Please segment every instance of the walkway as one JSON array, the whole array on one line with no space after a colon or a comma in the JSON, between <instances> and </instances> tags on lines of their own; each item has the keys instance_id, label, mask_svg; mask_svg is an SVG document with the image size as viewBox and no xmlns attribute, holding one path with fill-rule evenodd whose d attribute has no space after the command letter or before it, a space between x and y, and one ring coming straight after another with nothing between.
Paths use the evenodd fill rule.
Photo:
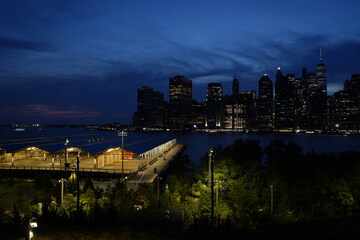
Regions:
<instances>
[{"instance_id":1,"label":"walkway","mask_svg":"<svg viewBox=\"0 0 360 240\"><path fill-rule=\"evenodd\" d=\"M137 172L138 173L132 174L131 174L127 180L127 187L136 189L138 186L138 184L145 183L152 183L155 179L161 172L165 171L171 160L172 161L175 157L178 153L179 153L184 149L185 145L181 144L177 144L167 152L162 154L162 157L161 155L157 158L158 160L152 164L151 165L149 164L145 170Z\"/></svg>"}]
</instances>

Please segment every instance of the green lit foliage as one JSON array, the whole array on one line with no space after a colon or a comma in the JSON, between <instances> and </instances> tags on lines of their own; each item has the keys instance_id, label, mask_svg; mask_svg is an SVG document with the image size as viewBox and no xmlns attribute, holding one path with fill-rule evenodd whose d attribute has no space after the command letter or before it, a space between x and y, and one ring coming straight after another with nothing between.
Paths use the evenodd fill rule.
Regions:
<instances>
[{"instance_id":1,"label":"green lit foliage","mask_svg":"<svg viewBox=\"0 0 360 240\"><path fill-rule=\"evenodd\" d=\"M259 141L236 140L232 145L223 148L220 144L216 149L216 154L214 164L214 177L215 193L218 201L215 206L215 223L217 228L232 227L246 229L255 229L263 224L284 223L298 221L356 216L360 215L360 153L352 152L337 154L317 154L313 152L304 154L299 146L291 142L273 141L266 147L262 149L259 145ZM86 179L80 199L81 207L84 217L84 222L90 224L107 224L116 222L125 218L137 208L145 210L184 210L185 222L185 227L197 229L208 226L210 217L209 163L206 153L201 162L200 170L196 175L189 156L178 156L172 163L168 170L166 175L150 184L140 184L137 190L129 189L121 182L117 182L113 188L109 186L105 191L93 185L90 179ZM60 183L55 183L57 188L53 189L50 178L45 175L36 178L34 183L9 181L0 185L0 209L8 210L12 208L12 202L16 203L16 211L30 215L36 214L38 201L46 203L47 213L42 217L49 220L52 213L54 221L72 222L76 215L76 177L70 177L66 183L63 209L60 204L61 194ZM274 214L270 215L270 185L274 185ZM158 185L160 197L158 198Z\"/></svg>"},{"instance_id":2,"label":"green lit foliage","mask_svg":"<svg viewBox=\"0 0 360 240\"><path fill-rule=\"evenodd\" d=\"M285 215L290 212L294 219L306 220L332 218L348 216L355 214L357 209L359 180L358 174L359 168L359 162L355 160L359 153L333 154L317 154L313 152L304 155L300 147L293 143L286 143L278 141L274 141L263 151L267 154L266 170L269 183L275 185L280 189L274 197L281 200L275 202L277 205L275 213L279 215Z\"/></svg>"},{"instance_id":3,"label":"green lit foliage","mask_svg":"<svg viewBox=\"0 0 360 240\"><path fill-rule=\"evenodd\" d=\"M139 206L137 207L144 209L157 209L158 205L158 201L157 197L154 193L154 191L153 186L152 186L148 184L139 184L137 191L138 196Z\"/></svg>"},{"instance_id":4,"label":"green lit foliage","mask_svg":"<svg viewBox=\"0 0 360 240\"><path fill-rule=\"evenodd\" d=\"M102 196L104 197L99 198L97 202L98 205L100 209L104 210L104 211L110 208L111 204L111 202L110 198L109 198L105 196Z\"/></svg>"},{"instance_id":5,"label":"green lit foliage","mask_svg":"<svg viewBox=\"0 0 360 240\"><path fill-rule=\"evenodd\" d=\"M175 210L182 209L181 197L179 193L180 192L174 191L176 192L169 192L171 191L167 188L166 188L163 193L162 198L160 202L161 202L160 208L162 209Z\"/></svg>"},{"instance_id":6,"label":"green lit foliage","mask_svg":"<svg viewBox=\"0 0 360 240\"><path fill-rule=\"evenodd\" d=\"M185 198L185 204L184 208L186 219L186 224L190 226L194 224L201 224L204 222L208 222L210 215L210 191L209 187L199 180L192 185L190 194Z\"/></svg>"},{"instance_id":7,"label":"green lit foliage","mask_svg":"<svg viewBox=\"0 0 360 240\"><path fill-rule=\"evenodd\" d=\"M188 195L191 188L191 186L194 181L195 175L194 171L191 166L192 162L191 161L187 155L179 155L173 162L172 160L171 166L168 170L167 180L169 189L171 192L175 192L179 193L180 196L182 201L184 200L187 195Z\"/></svg>"},{"instance_id":8,"label":"green lit foliage","mask_svg":"<svg viewBox=\"0 0 360 240\"><path fill-rule=\"evenodd\" d=\"M71 172L71 174L69 178L67 180L65 185L66 187L66 192L70 193L74 195L76 194L77 184L76 179L77 177L75 172Z\"/></svg>"},{"instance_id":9,"label":"green lit foliage","mask_svg":"<svg viewBox=\"0 0 360 240\"><path fill-rule=\"evenodd\" d=\"M122 183L117 183L113 191L113 195L112 200L114 206L120 218L125 217L132 211L134 210L136 205L140 205L141 204L138 197L138 193L135 190L126 188L124 184Z\"/></svg>"},{"instance_id":10,"label":"green lit foliage","mask_svg":"<svg viewBox=\"0 0 360 240\"><path fill-rule=\"evenodd\" d=\"M92 189L88 188L86 192L80 195L80 201L82 208L82 209L85 214L85 215L89 216L97 203L97 199L96 199L94 191Z\"/></svg>"},{"instance_id":11,"label":"green lit foliage","mask_svg":"<svg viewBox=\"0 0 360 240\"><path fill-rule=\"evenodd\" d=\"M215 214L215 222L217 227L226 226L226 225L228 221L226 220L230 219L230 218L233 213L233 211L231 207L226 203L224 201L220 201L217 205L216 203L214 210Z\"/></svg>"},{"instance_id":12,"label":"green lit foliage","mask_svg":"<svg viewBox=\"0 0 360 240\"><path fill-rule=\"evenodd\" d=\"M70 193L68 193L64 195L64 201L63 205L64 209L64 213L65 213L67 217L71 218L75 216L77 209L76 197L75 197Z\"/></svg>"},{"instance_id":13,"label":"green lit foliage","mask_svg":"<svg viewBox=\"0 0 360 240\"><path fill-rule=\"evenodd\" d=\"M256 189L253 189L245 177L241 177L235 180L229 180L228 183L229 187L228 194L225 196L227 204L232 211L228 216L230 220L231 225L244 228L256 228L259 218L259 198L258 200Z\"/></svg>"}]
</instances>

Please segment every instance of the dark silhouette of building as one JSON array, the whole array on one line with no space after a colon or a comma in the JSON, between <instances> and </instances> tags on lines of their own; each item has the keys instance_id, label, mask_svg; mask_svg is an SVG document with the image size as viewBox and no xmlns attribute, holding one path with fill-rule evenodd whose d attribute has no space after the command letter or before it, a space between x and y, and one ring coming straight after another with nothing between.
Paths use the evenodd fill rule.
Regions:
<instances>
[{"instance_id":1,"label":"dark silhouette of building","mask_svg":"<svg viewBox=\"0 0 360 240\"><path fill-rule=\"evenodd\" d=\"M316 72L311 72L307 73L307 79L305 79L306 83L306 97L307 107L306 105L307 113L307 123L306 128L309 130L326 130L327 126L327 88L326 65L322 61L322 54L320 54L320 62L316 68Z\"/></svg>"},{"instance_id":2,"label":"dark silhouette of building","mask_svg":"<svg viewBox=\"0 0 360 240\"><path fill-rule=\"evenodd\" d=\"M169 79L169 111L168 115L169 119L169 129L180 130L192 128L191 124L192 102L192 81L180 75L178 75Z\"/></svg>"},{"instance_id":3,"label":"dark silhouette of building","mask_svg":"<svg viewBox=\"0 0 360 240\"><path fill-rule=\"evenodd\" d=\"M239 93L239 80L234 76L232 83L232 94L224 97L221 83L208 83L205 102L198 102L192 99L192 81L187 79L183 76L179 75L169 79L169 103L164 102L163 94L155 91L150 87L143 87L138 89L138 108L133 117L134 126L139 129L146 128L153 128L162 129L167 127L173 130L207 129L216 129L249 130L256 129L260 131L283 131L306 130L318 130L322 131L343 130L349 131L360 130L360 74L353 74L350 80L344 80L344 89L331 96L327 96L327 85L326 66L322 61L322 53L320 53L320 62L316 67L316 72L309 72L303 67L302 72L302 79L296 78L294 74L283 75L279 66L276 74L275 89L274 97L273 83L268 76L264 75L259 81L259 95L257 100L255 91Z\"/></svg>"},{"instance_id":4,"label":"dark silhouette of building","mask_svg":"<svg viewBox=\"0 0 360 240\"><path fill-rule=\"evenodd\" d=\"M266 74L258 81L259 91L259 95L257 101L256 109L257 115L257 128L261 131L271 131L273 128L273 83L267 75Z\"/></svg>"},{"instance_id":5,"label":"dark silhouette of building","mask_svg":"<svg viewBox=\"0 0 360 240\"><path fill-rule=\"evenodd\" d=\"M238 112L237 128L242 129L250 130L254 129L255 125L256 107L256 94L255 90L250 92L244 92L240 93L239 100L239 105L238 109L239 113Z\"/></svg>"},{"instance_id":6,"label":"dark silhouette of building","mask_svg":"<svg viewBox=\"0 0 360 240\"><path fill-rule=\"evenodd\" d=\"M346 80L344 83L344 90L334 93L334 124L333 128L339 130L360 130L360 74L353 74L350 80Z\"/></svg>"},{"instance_id":7,"label":"dark silhouette of building","mask_svg":"<svg viewBox=\"0 0 360 240\"><path fill-rule=\"evenodd\" d=\"M145 86L138 89L137 102L137 111L133 117L133 124L135 127L140 129L145 128L161 128L161 129L165 127L165 114L164 97L162 93L155 91L150 87Z\"/></svg>"},{"instance_id":8,"label":"dark silhouette of building","mask_svg":"<svg viewBox=\"0 0 360 240\"><path fill-rule=\"evenodd\" d=\"M301 122L307 123L300 127L309 130L324 130L328 129L329 119L329 114L328 110L329 108L328 104L329 104L327 96L327 88L326 65L322 61L322 52L320 48L320 62L316 68L316 72L307 72L306 69L303 69L304 95L304 99L306 103L305 110L306 114L304 115L306 116Z\"/></svg>"},{"instance_id":9,"label":"dark silhouette of building","mask_svg":"<svg viewBox=\"0 0 360 240\"><path fill-rule=\"evenodd\" d=\"M204 127L204 120L205 106L205 102L198 102L195 100L193 100L192 103L192 107L191 124L194 129L203 129Z\"/></svg>"},{"instance_id":10,"label":"dark silhouette of building","mask_svg":"<svg viewBox=\"0 0 360 240\"><path fill-rule=\"evenodd\" d=\"M331 131L336 129L334 120L335 120L334 116L335 112L335 99L334 95L330 95L332 96L327 96L327 111L326 116L327 126L326 131Z\"/></svg>"},{"instance_id":11,"label":"dark silhouette of building","mask_svg":"<svg viewBox=\"0 0 360 240\"><path fill-rule=\"evenodd\" d=\"M360 130L360 74L352 74L350 85L350 90L354 104L356 107L356 112L357 118L356 116L357 122L354 128Z\"/></svg>"},{"instance_id":12,"label":"dark silhouette of building","mask_svg":"<svg viewBox=\"0 0 360 240\"><path fill-rule=\"evenodd\" d=\"M219 128L223 127L223 123L222 104L223 92L222 88L221 83L209 83L208 86L206 96L206 108L205 123L205 127L210 129Z\"/></svg>"},{"instance_id":13,"label":"dark silhouette of building","mask_svg":"<svg viewBox=\"0 0 360 240\"><path fill-rule=\"evenodd\" d=\"M294 86L293 84L294 106L294 117L293 115L294 121L294 129L297 130L302 130L306 128L306 90L304 84L303 78L299 79L295 77Z\"/></svg>"},{"instance_id":14,"label":"dark silhouette of building","mask_svg":"<svg viewBox=\"0 0 360 240\"><path fill-rule=\"evenodd\" d=\"M294 82L295 78L293 74L285 76L282 75L280 67L279 67L276 75L275 90L275 110L274 129L281 130L292 131L294 128Z\"/></svg>"},{"instance_id":15,"label":"dark silhouette of building","mask_svg":"<svg viewBox=\"0 0 360 240\"><path fill-rule=\"evenodd\" d=\"M227 128L238 129L239 127L238 121L239 117L238 118L239 108L239 81L234 75L234 78L232 84L232 94L231 98L230 98L225 101L226 105L224 106L225 108L226 116L227 116L225 120L227 123L225 124ZM227 113L230 113L228 110L230 110L230 106L231 106L231 115ZM231 120L231 124L228 123L230 123L229 120Z\"/></svg>"},{"instance_id":16,"label":"dark silhouette of building","mask_svg":"<svg viewBox=\"0 0 360 240\"><path fill-rule=\"evenodd\" d=\"M326 66L322 61L322 49L320 49L320 63L317 65L316 70L316 78L318 87L326 96L327 94L327 75Z\"/></svg>"},{"instance_id":17,"label":"dark silhouette of building","mask_svg":"<svg viewBox=\"0 0 360 240\"><path fill-rule=\"evenodd\" d=\"M350 130L358 129L358 121L359 123L358 114L358 109L354 100L353 102L353 97L350 91L346 90L342 90L335 93L334 94L334 119L335 129Z\"/></svg>"}]
</instances>

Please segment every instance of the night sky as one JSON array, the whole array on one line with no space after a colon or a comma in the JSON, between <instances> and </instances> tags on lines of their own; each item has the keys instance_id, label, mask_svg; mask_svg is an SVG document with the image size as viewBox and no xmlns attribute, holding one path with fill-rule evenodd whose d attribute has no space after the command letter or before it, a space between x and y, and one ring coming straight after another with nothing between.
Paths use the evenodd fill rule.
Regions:
<instances>
[{"instance_id":1,"label":"night sky","mask_svg":"<svg viewBox=\"0 0 360 240\"><path fill-rule=\"evenodd\" d=\"M274 82L277 66L281 66L283 74L294 73L301 78L301 67L314 71L319 61L319 49L323 48L323 58L328 70L328 92L332 93L342 88L343 81L350 78L352 73L360 73L360 0L307 1L282 1L254 0L250 1L170 0L115 0L111 1L69 0L1 0L0 5L0 123L5 124L19 123L66 124L76 123L91 124L118 122L125 124L131 123L132 115L136 110L137 89L143 86L149 86L163 93L168 100L168 78L180 74L193 81L193 98L199 101L204 101L207 82L222 82L224 93L230 95L232 78L236 75L240 82L240 91L258 90L257 82L265 72Z\"/></svg>"}]
</instances>

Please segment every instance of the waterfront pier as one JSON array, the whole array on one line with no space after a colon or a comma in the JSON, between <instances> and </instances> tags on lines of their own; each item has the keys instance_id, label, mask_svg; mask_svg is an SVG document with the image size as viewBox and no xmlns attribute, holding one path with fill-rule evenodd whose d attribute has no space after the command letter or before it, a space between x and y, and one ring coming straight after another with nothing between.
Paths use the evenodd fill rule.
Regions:
<instances>
[{"instance_id":1,"label":"waterfront pier","mask_svg":"<svg viewBox=\"0 0 360 240\"><path fill-rule=\"evenodd\" d=\"M177 143L175 139L151 136L149 137L132 134L126 140L126 145L117 137L94 136L90 134L84 134L73 136L49 137L0 140L0 176L20 177L29 178L34 177L45 172L56 178L57 177L66 176L76 170L76 162L78 158L80 162L78 172L80 178L106 179L128 181L129 185L134 186L139 183L147 182L148 183L153 181L157 175L165 169L174 156L182 150L184 146Z\"/></svg>"}]
</instances>

